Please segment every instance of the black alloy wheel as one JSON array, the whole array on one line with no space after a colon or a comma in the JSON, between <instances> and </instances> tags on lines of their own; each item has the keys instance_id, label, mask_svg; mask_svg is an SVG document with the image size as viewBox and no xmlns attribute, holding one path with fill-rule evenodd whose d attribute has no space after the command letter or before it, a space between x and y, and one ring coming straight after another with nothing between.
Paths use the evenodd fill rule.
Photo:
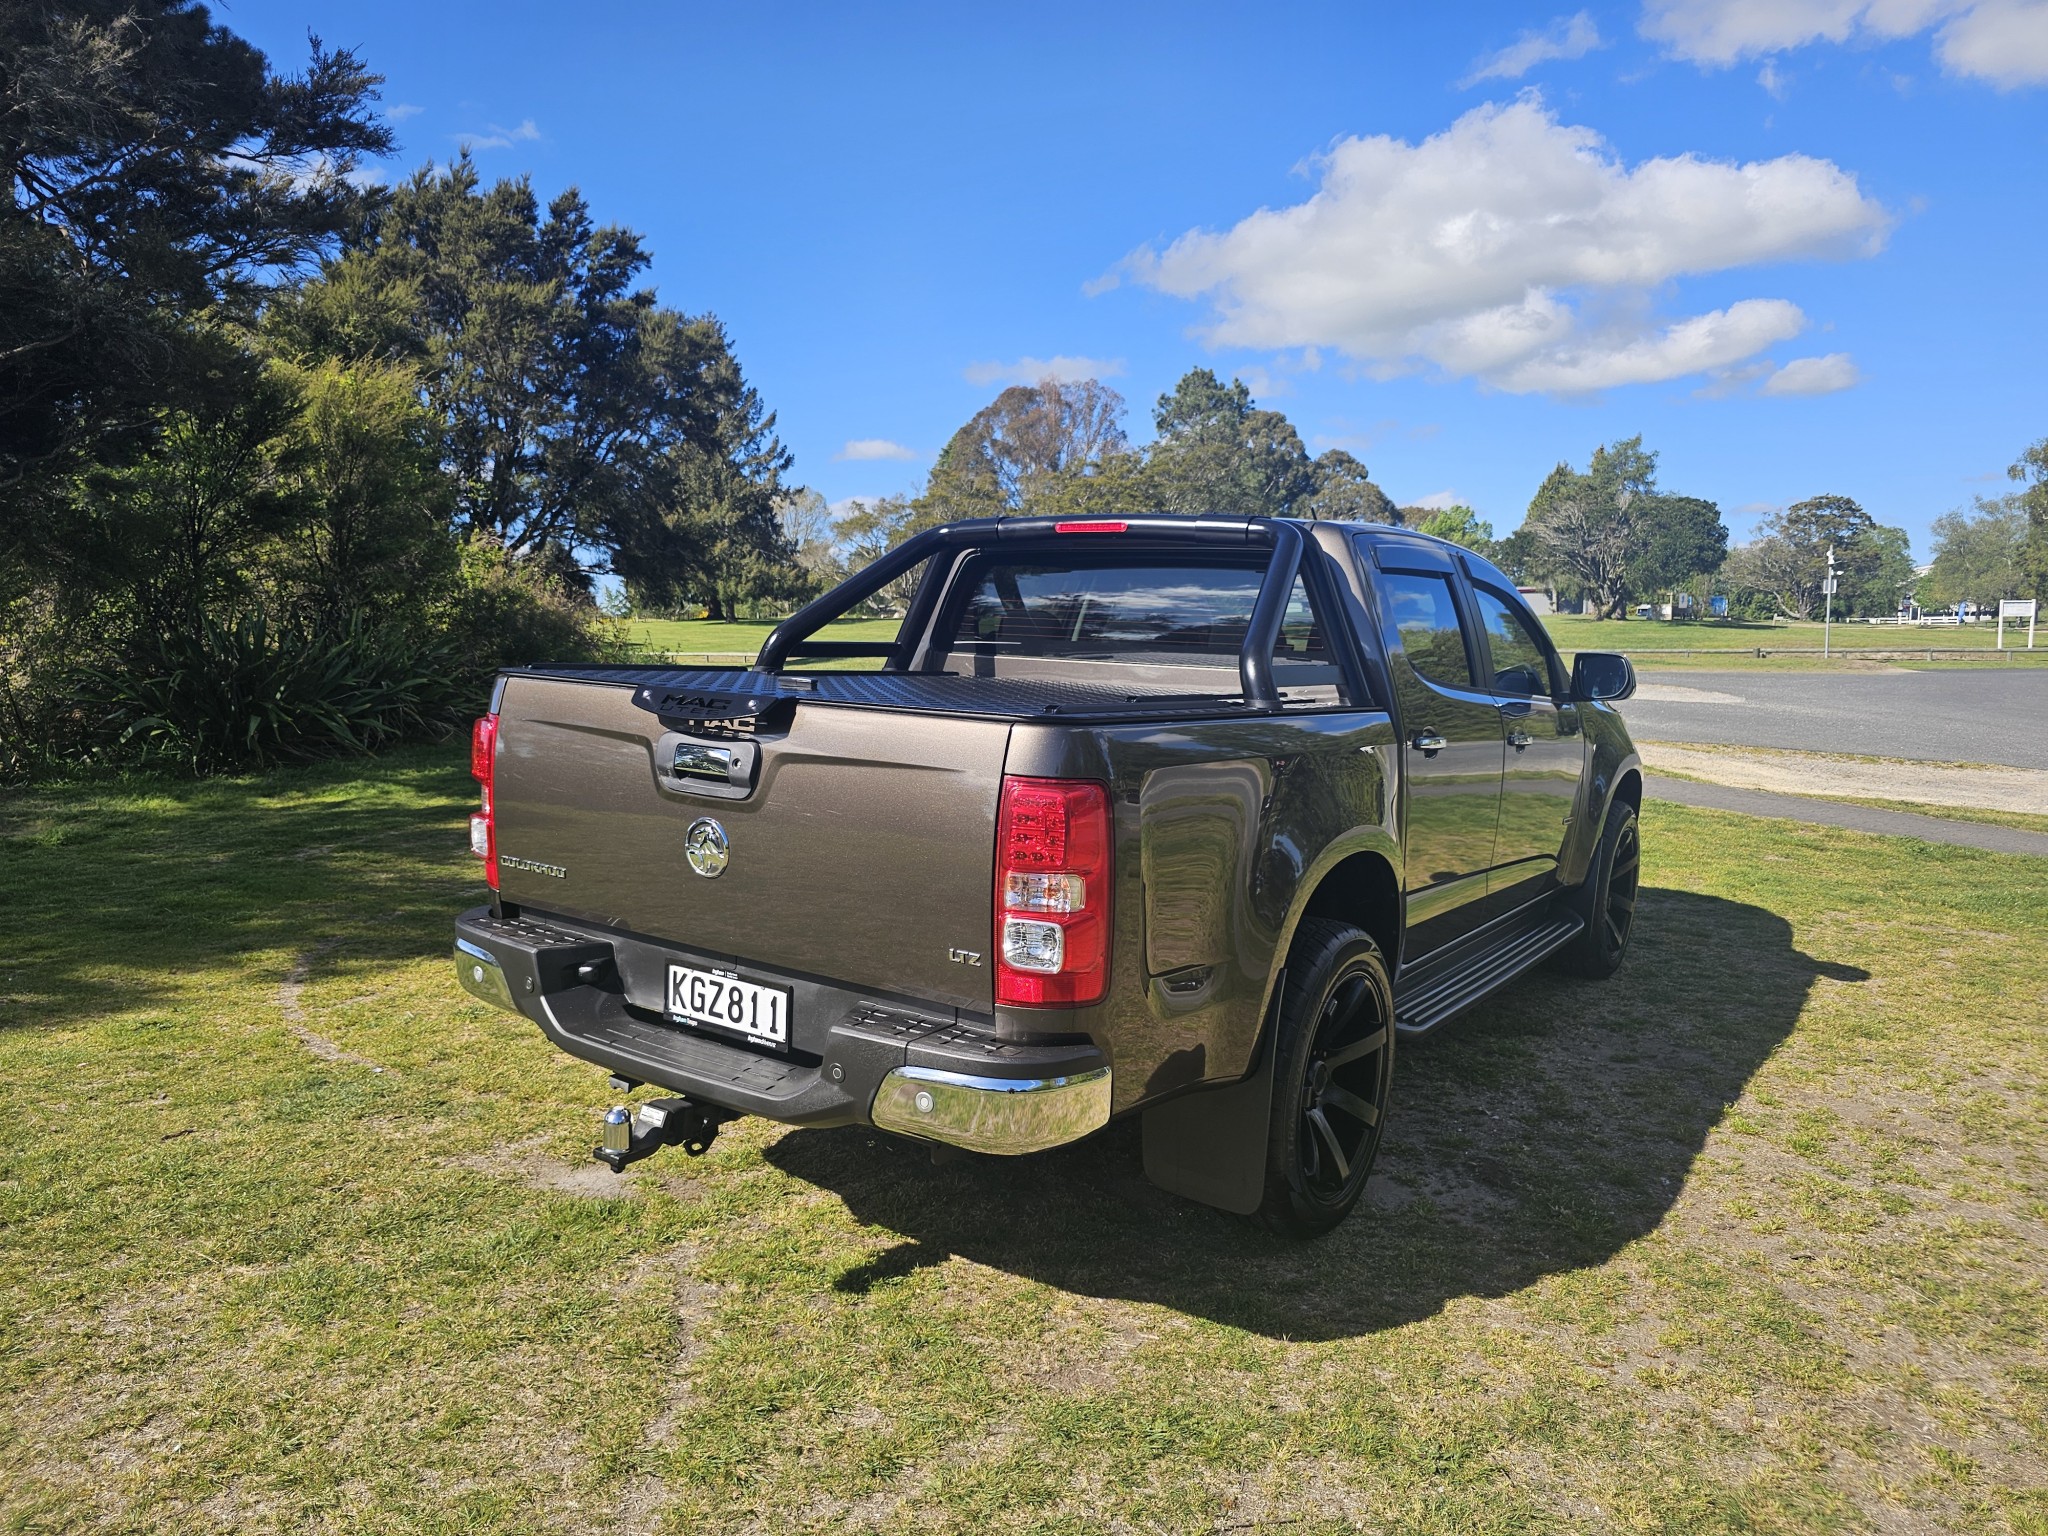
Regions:
<instances>
[{"instance_id":1,"label":"black alloy wheel","mask_svg":"<svg viewBox=\"0 0 2048 1536\"><path fill-rule=\"evenodd\" d=\"M1574 895L1574 904L1587 923L1580 935L1556 953L1554 964L1566 973L1590 979L1605 979L1619 970L1630 938L1640 889L1640 831L1635 808L1619 800L1610 809L1602 837L1583 886Z\"/></svg>"},{"instance_id":2,"label":"black alloy wheel","mask_svg":"<svg viewBox=\"0 0 2048 1536\"><path fill-rule=\"evenodd\" d=\"M1601 916L1604 927L1602 946L1613 953L1618 961L1627 944L1638 894L1640 875L1640 845L1637 819L1632 812L1619 825L1610 864Z\"/></svg>"},{"instance_id":3,"label":"black alloy wheel","mask_svg":"<svg viewBox=\"0 0 2048 1536\"><path fill-rule=\"evenodd\" d=\"M1359 929L1330 920L1310 919L1301 923L1288 964L1287 988L1277 1029L1273 1119L1270 1127L1266 1195L1259 1214L1269 1229L1302 1238L1325 1232L1340 1222L1360 1197L1376 1156L1387 1115L1394 1047L1392 992L1385 961L1374 941Z\"/></svg>"}]
</instances>

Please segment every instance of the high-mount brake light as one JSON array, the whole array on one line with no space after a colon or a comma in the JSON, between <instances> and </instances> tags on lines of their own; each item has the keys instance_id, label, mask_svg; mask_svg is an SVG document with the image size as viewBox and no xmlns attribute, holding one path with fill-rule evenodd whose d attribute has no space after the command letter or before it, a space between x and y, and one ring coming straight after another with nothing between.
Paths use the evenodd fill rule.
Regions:
<instances>
[{"instance_id":1,"label":"high-mount brake light","mask_svg":"<svg viewBox=\"0 0 2048 1536\"><path fill-rule=\"evenodd\" d=\"M1095 519L1083 521L1056 522L1054 531L1058 534L1083 533L1122 533L1128 531L1128 523L1124 521Z\"/></svg>"},{"instance_id":2,"label":"high-mount brake light","mask_svg":"<svg viewBox=\"0 0 2048 1536\"><path fill-rule=\"evenodd\" d=\"M494 778L498 716L488 715L475 720L471 745L471 774L481 785L481 810L470 817L471 853L483 860L487 883L495 891L499 886L499 871L495 833Z\"/></svg>"},{"instance_id":3,"label":"high-mount brake light","mask_svg":"<svg viewBox=\"0 0 2048 1536\"><path fill-rule=\"evenodd\" d=\"M1111 890L1111 813L1107 787L1100 782L1007 776L1003 779L998 816L995 898L996 1000L999 1004L1072 1007L1094 1003L1103 996L1107 986Z\"/></svg>"}]
</instances>

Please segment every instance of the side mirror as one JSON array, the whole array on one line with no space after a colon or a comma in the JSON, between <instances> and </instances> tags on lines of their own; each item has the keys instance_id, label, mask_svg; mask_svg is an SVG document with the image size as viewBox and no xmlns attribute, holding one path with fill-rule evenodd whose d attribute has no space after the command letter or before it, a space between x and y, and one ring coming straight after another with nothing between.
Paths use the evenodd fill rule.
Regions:
<instances>
[{"instance_id":1,"label":"side mirror","mask_svg":"<svg viewBox=\"0 0 2048 1536\"><path fill-rule=\"evenodd\" d=\"M1621 653L1581 652L1575 656L1572 681L1572 695L1575 699L1593 701L1620 701L1632 696L1636 689L1636 676L1632 663Z\"/></svg>"}]
</instances>

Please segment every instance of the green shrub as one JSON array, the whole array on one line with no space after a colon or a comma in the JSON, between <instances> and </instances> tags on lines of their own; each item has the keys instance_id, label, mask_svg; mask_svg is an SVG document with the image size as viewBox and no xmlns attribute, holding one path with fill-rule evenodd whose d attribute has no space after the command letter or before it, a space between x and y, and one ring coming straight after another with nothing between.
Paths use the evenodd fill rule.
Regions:
<instances>
[{"instance_id":1,"label":"green shrub","mask_svg":"<svg viewBox=\"0 0 2048 1536\"><path fill-rule=\"evenodd\" d=\"M625 625L604 615L584 594L573 590L539 562L515 560L494 545L478 541L462 550L458 582L430 616L434 626L477 672L487 674L504 665L622 659L625 648Z\"/></svg>"},{"instance_id":2,"label":"green shrub","mask_svg":"<svg viewBox=\"0 0 2048 1536\"><path fill-rule=\"evenodd\" d=\"M208 618L194 631L169 632L148 640L122 668L80 672L76 697L95 723L96 757L118 766L165 767L193 773L259 768L288 761L373 751L406 738L447 737L466 716L482 682L452 644L355 622L329 631L274 625L259 614L224 622Z\"/></svg>"}]
</instances>

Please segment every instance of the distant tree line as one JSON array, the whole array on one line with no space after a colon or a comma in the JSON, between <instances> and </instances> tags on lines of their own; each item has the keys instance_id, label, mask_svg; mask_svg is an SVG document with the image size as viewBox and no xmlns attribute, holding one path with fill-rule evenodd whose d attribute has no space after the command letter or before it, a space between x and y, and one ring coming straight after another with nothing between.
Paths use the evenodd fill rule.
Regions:
<instances>
[{"instance_id":1,"label":"distant tree line","mask_svg":"<svg viewBox=\"0 0 2048 1536\"><path fill-rule=\"evenodd\" d=\"M1147 513L1282 516L1405 525L1485 553L1516 579L1599 617L1619 617L1641 602L1669 603L1703 617L1720 597L1732 616L1755 619L1820 617L1831 551L1838 580L1831 611L1842 618L1891 616L1915 593L1923 603L1990 602L2048 585L2048 441L2034 446L2011 473L2026 489L1936 520L1932 574L1918 582L1906 531L1879 524L1852 498L1832 492L1803 499L1765 517L1750 542L1734 547L1717 503L1660 487L1656 454L1638 437L1596 447L1583 471L1561 461L1537 488L1520 526L1502 538L1470 506L1399 506L1353 454L1335 447L1311 458L1285 414L1256 406L1246 384L1198 367L1154 403L1152 442L1133 446L1124 428L1125 401L1100 380L1048 380L1007 388L951 436L921 489L855 504L838 519L814 491L785 496L780 506L784 534L808 580L828 584L923 529L962 518L1005 515L1102 516Z\"/></svg>"},{"instance_id":2,"label":"distant tree line","mask_svg":"<svg viewBox=\"0 0 2048 1536\"><path fill-rule=\"evenodd\" d=\"M64 0L0 12L0 500L0 777L95 762L219 768L364 747L446 727L474 707L481 678L503 661L598 654L608 635L591 597L593 573L615 569L647 600L690 601L716 614L808 591L776 511L790 460L717 319L664 307L644 283L650 255L633 231L598 223L574 189L542 206L525 179L486 185L466 156L384 190L356 173L393 143L374 110L379 80L353 53L313 44L305 71L287 75L189 0Z\"/></svg>"}]
</instances>

